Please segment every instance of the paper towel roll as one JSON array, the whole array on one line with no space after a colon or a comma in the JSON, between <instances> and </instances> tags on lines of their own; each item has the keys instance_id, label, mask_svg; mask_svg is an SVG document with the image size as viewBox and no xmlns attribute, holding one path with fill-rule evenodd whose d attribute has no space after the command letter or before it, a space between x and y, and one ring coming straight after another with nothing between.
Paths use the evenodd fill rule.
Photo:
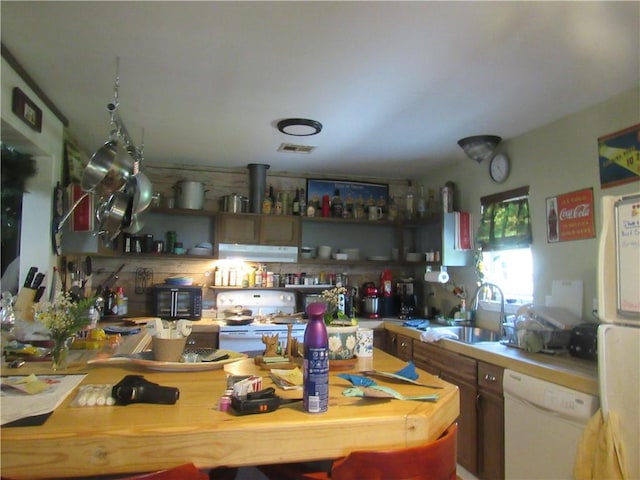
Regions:
<instances>
[{"instance_id":1,"label":"paper towel roll","mask_svg":"<svg viewBox=\"0 0 640 480\"><path fill-rule=\"evenodd\" d=\"M449 276L448 272L444 271L431 271L425 273L424 277L424 281L428 282L437 283L447 283L449 280Z\"/></svg>"}]
</instances>

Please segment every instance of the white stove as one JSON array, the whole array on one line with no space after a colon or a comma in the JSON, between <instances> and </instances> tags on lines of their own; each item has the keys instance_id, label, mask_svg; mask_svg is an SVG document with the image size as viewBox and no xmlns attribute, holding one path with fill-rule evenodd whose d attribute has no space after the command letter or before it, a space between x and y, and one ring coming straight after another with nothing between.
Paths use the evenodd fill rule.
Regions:
<instances>
[{"instance_id":1,"label":"white stove","mask_svg":"<svg viewBox=\"0 0 640 480\"><path fill-rule=\"evenodd\" d=\"M247 353L252 356L263 354L265 346L262 341L262 336L278 334L281 345L285 348L288 334L288 325L272 323L273 316L284 316L296 313L296 296L294 292L281 290L239 289L237 290L226 290L218 292L216 298L216 309L220 312L238 307L252 311L253 322L246 325L221 325L219 333L219 348L234 351ZM307 323L292 323L292 336L302 343Z\"/></svg>"}]
</instances>

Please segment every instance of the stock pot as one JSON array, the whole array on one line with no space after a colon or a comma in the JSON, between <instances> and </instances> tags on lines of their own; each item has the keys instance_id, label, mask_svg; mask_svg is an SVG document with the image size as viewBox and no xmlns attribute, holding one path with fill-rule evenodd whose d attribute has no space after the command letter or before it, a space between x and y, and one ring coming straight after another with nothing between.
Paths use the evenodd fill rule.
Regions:
<instances>
[{"instance_id":1,"label":"stock pot","mask_svg":"<svg viewBox=\"0 0 640 480\"><path fill-rule=\"evenodd\" d=\"M220 207L222 212L233 213L244 213L248 212L249 199L247 197L235 193L221 197L221 205Z\"/></svg>"},{"instance_id":2,"label":"stock pot","mask_svg":"<svg viewBox=\"0 0 640 480\"><path fill-rule=\"evenodd\" d=\"M202 209L204 204L205 186L202 182L183 180L176 183L174 187L175 191L176 203L177 208L198 210Z\"/></svg>"}]
</instances>

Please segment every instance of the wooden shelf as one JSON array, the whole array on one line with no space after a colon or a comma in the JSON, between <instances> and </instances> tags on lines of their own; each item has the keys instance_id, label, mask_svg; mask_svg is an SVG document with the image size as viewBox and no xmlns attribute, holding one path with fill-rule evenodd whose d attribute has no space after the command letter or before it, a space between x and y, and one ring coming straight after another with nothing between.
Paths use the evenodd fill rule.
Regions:
<instances>
[{"instance_id":1,"label":"wooden shelf","mask_svg":"<svg viewBox=\"0 0 640 480\"><path fill-rule=\"evenodd\" d=\"M325 264L330 265L386 265L412 266L423 267L430 266L440 268L440 262L414 262L395 260L389 259L391 260L346 260L324 259L301 259L297 260L299 264L321 265Z\"/></svg>"},{"instance_id":2,"label":"wooden shelf","mask_svg":"<svg viewBox=\"0 0 640 480\"><path fill-rule=\"evenodd\" d=\"M115 255L117 256L130 258L131 257L153 259L179 259L202 260L217 260L218 258L214 256L202 255L175 254L167 253L120 253Z\"/></svg>"},{"instance_id":3,"label":"wooden shelf","mask_svg":"<svg viewBox=\"0 0 640 480\"><path fill-rule=\"evenodd\" d=\"M160 214L176 215L193 216L198 216L215 217L218 213L217 211L199 210L190 209L174 208L155 207L151 207L148 211L149 213Z\"/></svg>"},{"instance_id":4,"label":"wooden shelf","mask_svg":"<svg viewBox=\"0 0 640 480\"><path fill-rule=\"evenodd\" d=\"M440 214L435 214L423 219L416 219L408 221L396 220L397 221L381 220L375 220L346 218L328 217L308 217L304 216L300 217L303 222L333 223L344 224L382 226L390 226L412 228L417 228L427 226L441 221L442 217Z\"/></svg>"}]
</instances>

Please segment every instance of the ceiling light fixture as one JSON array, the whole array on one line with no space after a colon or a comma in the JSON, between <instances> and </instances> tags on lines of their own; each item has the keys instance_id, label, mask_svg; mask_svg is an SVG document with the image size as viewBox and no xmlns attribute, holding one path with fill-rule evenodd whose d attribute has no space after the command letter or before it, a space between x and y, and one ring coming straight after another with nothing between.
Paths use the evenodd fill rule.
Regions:
<instances>
[{"instance_id":1,"label":"ceiling light fixture","mask_svg":"<svg viewBox=\"0 0 640 480\"><path fill-rule=\"evenodd\" d=\"M297 118L283 119L276 124L279 131L285 134L295 136L309 136L318 134L322 129L322 124L319 122L314 120Z\"/></svg>"},{"instance_id":2,"label":"ceiling light fixture","mask_svg":"<svg viewBox=\"0 0 640 480\"><path fill-rule=\"evenodd\" d=\"M478 135L464 138L459 140L458 144L464 151L469 158L479 163L486 159L490 159L501 140L502 137L490 135Z\"/></svg>"}]
</instances>

